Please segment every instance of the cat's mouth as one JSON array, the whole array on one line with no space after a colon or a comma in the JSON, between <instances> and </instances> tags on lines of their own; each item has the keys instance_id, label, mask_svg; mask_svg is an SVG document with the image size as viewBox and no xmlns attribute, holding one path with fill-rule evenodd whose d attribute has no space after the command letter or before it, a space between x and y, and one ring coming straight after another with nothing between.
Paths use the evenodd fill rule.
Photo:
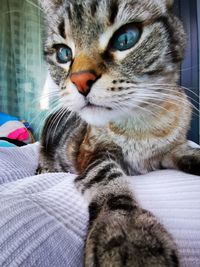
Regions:
<instances>
[{"instance_id":1,"label":"cat's mouth","mask_svg":"<svg viewBox=\"0 0 200 267\"><path fill-rule=\"evenodd\" d=\"M111 111L112 109L112 108L101 105L97 105L92 103L89 101L87 103L83 108L83 109L87 109L86 108L94 110L95 109L105 109Z\"/></svg>"},{"instance_id":2,"label":"cat's mouth","mask_svg":"<svg viewBox=\"0 0 200 267\"><path fill-rule=\"evenodd\" d=\"M115 120L117 112L111 107L105 106L104 103L95 103L91 102L91 100L85 101L88 101L84 103L84 105L79 112L80 117L88 123L88 124L97 126L99 127L104 126L111 121Z\"/></svg>"}]
</instances>

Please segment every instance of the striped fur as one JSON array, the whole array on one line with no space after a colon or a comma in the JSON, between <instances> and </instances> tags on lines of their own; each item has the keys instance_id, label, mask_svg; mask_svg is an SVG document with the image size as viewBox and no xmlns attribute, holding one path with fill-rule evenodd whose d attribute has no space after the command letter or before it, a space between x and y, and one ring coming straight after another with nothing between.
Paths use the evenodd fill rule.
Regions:
<instances>
[{"instance_id":1,"label":"striped fur","mask_svg":"<svg viewBox=\"0 0 200 267\"><path fill-rule=\"evenodd\" d=\"M78 189L88 200L90 219L85 248L85 267L120 267L124 266L139 267L171 267L179 266L178 252L175 243L170 235L151 213L142 209L137 202L134 195L130 192L126 176L140 174L163 168L173 168L183 170L190 173L200 175L200 150L188 147L186 140L186 135L189 128L191 116L191 105L182 89L176 84L179 77L178 71L184 53L185 41L185 34L181 23L171 12L172 0L116 0L40 0L48 23L48 34L45 48L45 52L52 77L61 89L60 95L63 109L50 116L46 122L42 135L39 172L52 172L69 171L78 174L75 182ZM111 49L113 37L118 29L128 23L135 23L142 29L140 39L134 47L125 52L115 51ZM79 73L89 71L95 74L98 78L92 85L87 96L80 93L70 79L72 73ZM63 45L70 47L73 55L72 61L63 65L56 61L56 50L58 46Z\"/></svg>"}]
</instances>

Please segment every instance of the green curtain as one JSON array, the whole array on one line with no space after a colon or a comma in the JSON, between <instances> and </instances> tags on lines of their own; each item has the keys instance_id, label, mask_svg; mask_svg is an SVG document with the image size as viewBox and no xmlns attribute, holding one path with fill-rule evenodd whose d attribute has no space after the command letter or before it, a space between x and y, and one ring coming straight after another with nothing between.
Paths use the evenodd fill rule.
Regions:
<instances>
[{"instance_id":1,"label":"green curtain","mask_svg":"<svg viewBox=\"0 0 200 267\"><path fill-rule=\"evenodd\" d=\"M41 123L42 112L39 99L42 93L45 81L47 71L43 56L43 23L42 14L37 4L37 0L0 0L0 111L5 112L26 120L31 124L37 137L40 129Z\"/></svg>"}]
</instances>

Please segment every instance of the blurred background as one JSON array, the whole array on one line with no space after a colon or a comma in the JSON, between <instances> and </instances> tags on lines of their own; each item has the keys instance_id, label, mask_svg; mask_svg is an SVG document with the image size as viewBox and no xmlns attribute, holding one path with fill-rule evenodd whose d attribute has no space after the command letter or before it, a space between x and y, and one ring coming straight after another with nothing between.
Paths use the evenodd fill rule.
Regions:
<instances>
[{"instance_id":1,"label":"blurred background","mask_svg":"<svg viewBox=\"0 0 200 267\"><path fill-rule=\"evenodd\" d=\"M39 135L45 116L51 108L48 97L44 94L49 90L49 78L47 78L47 67L44 60L43 53L44 29L44 24L41 10L38 6L37 0L1 0L0 7L0 112L4 112L28 121L34 132L34 136L38 139ZM189 135L189 139L199 143L200 138L199 109L199 52L200 44L199 40L200 32L200 0L175 0L174 8L176 13L183 21L188 37L188 43L185 60L182 65L181 72L180 84L185 87L187 93L191 99L194 106L195 106L193 118Z\"/></svg>"}]
</instances>

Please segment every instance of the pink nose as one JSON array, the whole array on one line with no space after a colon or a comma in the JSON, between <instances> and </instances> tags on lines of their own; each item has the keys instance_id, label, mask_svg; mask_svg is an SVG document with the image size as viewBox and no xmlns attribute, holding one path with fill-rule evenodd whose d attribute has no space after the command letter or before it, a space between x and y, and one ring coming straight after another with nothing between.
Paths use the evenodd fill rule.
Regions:
<instances>
[{"instance_id":1,"label":"pink nose","mask_svg":"<svg viewBox=\"0 0 200 267\"><path fill-rule=\"evenodd\" d=\"M90 91L91 87L93 84L97 79L97 77L93 72L89 71L83 71L76 73L72 73L70 77L71 81L75 84L79 92L85 96L87 96Z\"/></svg>"}]
</instances>

